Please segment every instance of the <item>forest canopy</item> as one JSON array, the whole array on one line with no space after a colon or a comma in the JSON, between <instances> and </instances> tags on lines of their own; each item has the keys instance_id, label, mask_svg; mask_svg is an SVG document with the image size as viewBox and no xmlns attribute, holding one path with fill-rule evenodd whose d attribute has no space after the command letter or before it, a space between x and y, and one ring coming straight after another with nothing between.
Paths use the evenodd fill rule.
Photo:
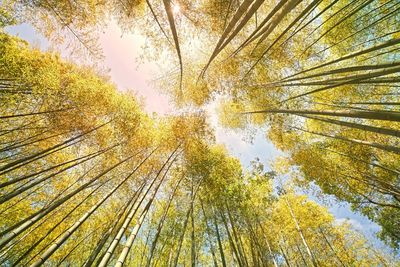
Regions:
<instances>
[{"instance_id":1,"label":"forest canopy","mask_svg":"<svg viewBox=\"0 0 400 267\"><path fill-rule=\"evenodd\" d=\"M400 107L399 96L400 2L392 0L283 0L279 1L247 0L160 1L148 0L37 0L5 0L0 8L0 266L345 266L398 266L400 243ZM131 91L121 92L100 66L103 59L98 40L98 31L114 21L127 33L138 32L146 39L145 59L168 59L168 68L156 82L161 91L172 98L177 111L166 115L146 114L142 102ZM251 133L255 129L263 129L265 136L284 154L269 170L256 158L248 169L222 145L218 144L204 105L219 101L217 116L223 127ZM301 191L317 186L322 199L329 197L349 204L354 212L361 214L380 226L378 237L388 248L383 249L348 223L337 220L325 205L319 204ZM28 22L55 44L66 45L79 61L66 60L56 51L45 52L6 32L7 26Z\"/></svg>"}]
</instances>

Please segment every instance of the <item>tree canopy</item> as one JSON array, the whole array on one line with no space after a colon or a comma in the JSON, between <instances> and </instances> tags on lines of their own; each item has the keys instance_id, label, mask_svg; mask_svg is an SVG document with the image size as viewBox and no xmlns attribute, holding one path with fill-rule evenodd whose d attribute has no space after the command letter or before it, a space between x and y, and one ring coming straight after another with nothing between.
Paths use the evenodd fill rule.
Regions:
<instances>
[{"instance_id":1,"label":"tree canopy","mask_svg":"<svg viewBox=\"0 0 400 267\"><path fill-rule=\"evenodd\" d=\"M397 266L396 252L400 247L400 194L399 31L400 19L399 2L391 0L319 0L297 1L230 0L178 1L131 0L51 1L7 0L0 5L0 265L9 266L315 266ZM96 63L101 62L101 49L97 41L98 31L112 20L127 32L137 31L149 41L145 56L149 59L167 57L170 65L159 81L159 87L173 98L176 107L195 107L196 112L186 111L160 116L147 114L142 104L133 93L119 91L110 78L95 66L84 66L64 59L56 52L45 52L33 48L26 42L5 32L3 27L23 22L32 24L54 43L69 44L72 51L80 51ZM276 165L284 164L285 168L267 169L257 160L247 169L217 141L202 105L221 99L218 113L221 126L250 132L254 129L266 129L265 137L285 154ZM347 222L338 222L329 210L298 190L316 185L323 193L350 204L353 211L361 213L380 226L379 238L394 250L394 254L380 249Z\"/></svg>"}]
</instances>

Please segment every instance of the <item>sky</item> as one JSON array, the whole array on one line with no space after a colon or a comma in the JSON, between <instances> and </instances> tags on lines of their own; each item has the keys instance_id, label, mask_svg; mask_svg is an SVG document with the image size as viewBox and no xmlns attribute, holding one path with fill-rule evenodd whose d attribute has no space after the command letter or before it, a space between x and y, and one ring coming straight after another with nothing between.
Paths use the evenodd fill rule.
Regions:
<instances>
[{"instance_id":1,"label":"sky","mask_svg":"<svg viewBox=\"0 0 400 267\"><path fill-rule=\"evenodd\" d=\"M112 23L101 33L99 41L104 54L103 64L108 69L111 79L121 91L132 90L138 97L143 98L145 110L150 113L155 112L159 114L166 114L175 110L173 106L168 97L160 92L162 91L154 87L153 80L159 76L160 64L156 62L144 62L140 60L140 56L143 52L144 38L137 34L123 34L121 30L115 23ZM252 160L259 158L266 168L269 169L274 158L283 154L265 137L263 129L259 129L254 135L251 143L247 140L246 133L222 128L218 123L218 119L216 115L216 110L218 103L214 102L207 105L206 109L209 115L209 123L215 130L216 142L225 146L232 156L238 157L244 168L248 168ZM338 223L347 220L356 230L360 231L378 246L385 249L383 243L376 238L375 234L379 231L380 227L376 224L370 221L364 216L357 214L351 211L349 205L345 203L335 203L332 198L327 202L334 203L327 206L326 202L322 203L315 195L306 194L313 200L323 205L328 207L330 212L334 215ZM51 46L48 41L28 24L19 25L6 28L6 30L10 33L26 40L34 46L44 50L48 50ZM61 55L66 55L68 51L61 51Z\"/></svg>"}]
</instances>

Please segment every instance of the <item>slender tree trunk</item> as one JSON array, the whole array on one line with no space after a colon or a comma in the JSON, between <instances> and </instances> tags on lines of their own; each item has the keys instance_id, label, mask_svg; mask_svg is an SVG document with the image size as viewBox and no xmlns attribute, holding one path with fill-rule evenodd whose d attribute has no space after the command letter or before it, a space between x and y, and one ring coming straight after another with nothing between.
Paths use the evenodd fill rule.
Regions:
<instances>
[{"instance_id":1,"label":"slender tree trunk","mask_svg":"<svg viewBox=\"0 0 400 267\"><path fill-rule=\"evenodd\" d=\"M325 241L328 245L331 250L340 263L340 265L344 267L346 266L343 262L339 256L336 252L331 243L326 236L323 231L322 228L319 228L319 230Z\"/></svg>"},{"instance_id":2,"label":"slender tree trunk","mask_svg":"<svg viewBox=\"0 0 400 267\"><path fill-rule=\"evenodd\" d=\"M312 134L313 134L326 137L344 141L347 142L372 147L390 152L397 153L395 154L400 154L400 148L395 146L378 144L379 143L370 142L362 140L357 139L353 139L341 136L334 135L336 136L316 132L312 131L308 131L300 128L294 127L291 128L295 129Z\"/></svg>"},{"instance_id":3,"label":"slender tree trunk","mask_svg":"<svg viewBox=\"0 0 400 267\"><path fill-rule=\"evenodd\" d=\"M301 27L295 30L285 41L281 43L280 47L286 43L294 36L299 32L309 25L315 20L325 13L326 11L332 9L330 8L340 0L333 0L330 4L323 9L316 15L305 24Z\"/></svg>"},{"instance_id":4,"label":"slender tree trunk","mask_svg":"<svg viewBox=\"0 0 400 267\"><path fill-rule=\"evenodd\" d=\"M184 237L187 227L192 208L192 205L190 205L190 206L185 217L186 217L184 222L183 229L182 234L181 232L180 238L178 244L177 253L174 260L174 265L172 266L176 267L178 264L179 257L181 249L183 242ZM193 198L193 202L196 198L196 197L198 190L200 187L203 180L202 178L201 180L197 186L197 187L192 197Z\"/></svg>"},{"instance_id":5,"label":"slender tree trunk","mask_svg":"<svg viewBox=\"0 0 400 267\"><path fill-rule=\"evenodd\" d=\"M238 252L242 262L245 266L248 266L248 262L246 256L245 257L245 252L242 245L240 237L237 232L236 227L236 226L233 219L228 205L226 201L225 204L227 210L229 222L230 222L232 230L234 240L237 245Z\"/></svg>"},{"instance_id":6,"label":"slender tree trunk","mask_svg":"<svg viewBox=\"0 0 400 267\"><path fill-rule=\"evenodd\" d=\"M129 211L129 207L132 206L140 189L141 188L145 185L144 181L141 186L140 186L138 190L136 190L131 198L123 207L118 213L115 220L107 231L103 234L101 238L87 260L84 264L83 267L88 267L92 266L95 260L100 252L101 251L114 230L115 230L123 215L128 209Z\"/></svg>"},{"instance_id":7,"label":"slender tree trunk","mask_svg":"<svg viewBox=\"0 0 400 267\"><path fill-rule=\"evenodd\" d=\"M132 231L126 242L126 243L115 265L115 267L122 267L128 255L134 241L135 241L136 237L151 206L160 187L168 173L176 158L176 156L170 163L161 179L154 191L150 199L142 212L142 213ZM178 148L177 146L177 148L171 155L166 162L170 161L171 158L175 153Z\"/></svg>"},{"instance_id":8,"label":"slender tree trunk","mask_svg":"<svg viewBox=\"0 0 400 267\"><path fill-rule=\"evenodd\" d=\"M31 265L31 267L41 266L66 240L90 217L107 199L111 196L131 177L147 160L153 153L155 150L152 151L134 170L116 186L106 195L99 201L88 211L73 225L54 243L42 254L38 260Z\"/></svg>"},{"instance_id":9,"label":"slender tree trunk","mask_svg":"<svg viewBox=\"0 0 400 267\"><path fill-rule=\"evenodd\" d=\"M353 66L335 69L317 73L315 74L310 75L297 78L286 79L285 78L284 83L271 83L274 84L279 84L283 86L287 86L292 84L287 84L285 83L296 81L306 80L312 78L316 78L336 74L351 73L359 71L365 71L376 70L395 67L399 65L399 62L389 62L391 63L386 63L370 65ZM347 77L340 77L338 78L329 80L319 81L316 82L320 82L314 85L323 85L330 81L341 81L340 79L346 80L350 78Z\"/></svg>"},{"instance_id":10,"label":"slender tree trunk","mask_svg":"<svg viewBox=\"0 0 400 267\"><path fill-rule=\"evenodd\" d=\"M396 15L399 9L399 8L394 9L394 6L398 5L398 3L389 8L392 10L389 13L388 10L383 11L383 15L384 13L385 15L379 18L373 22L356 31L330 46L323 49L317 52L317 55L326 51L355 36L358 34L363 32L368 29L373 28L371 27L380 23L382 24L383 22L384 21L388 19L394 15Z\"/></svg>"},{"instance_id":11,"label":"slender tree trunk","mask_svg":"<svg viewBox=\"0 0 400 267\"><path fill-rule=\"evenodd\" d=\"M187 227L191 211L191 206L192 208L191 204L187 212L185 217L186 217L184 222L183 229L183 230L180 236L178 244L177 253L174 259L174 263L173 266L176 267L177 267L180 253L183 242L184 237Z\"/></svg>"},{"instance_id":12,"label":"slender tree trunk","mask_svg":"<svg viewBox=\"0 0 400 267\"><path fill-rule=\"evenodd\" d=\"M255 36L263 29L265 24L267 24L270 19L274 17L277 12L288 2L284 0L281 0L270 12L258 26L246 39L239 47L234 53L235 54L236 54L250 43L256 39Z\"/></svg>"},{"instance_id":13,"label":"slender tree trunk","mask_svg":"<svg viewBox=\"0 0 400 267\"><path fill-rule=\"evenodd\" d=\"M369 48L359 51L345 55L339 58L319 65L302 71L292 75L286 77L285 79L288 79L314 70L334 64L342 61L366 54L372 52L381 50L388 47L396 45L400 43L400 38L396 38L398 39L392 39L385 42Z\"/></svg>"},{"instance_id":14,"label":"slender tree trunk","mask_svg":"<svg viewBox=\"0 0 400 267\"><path fill-rule=\"evenodd\" d=\"M30 246L28 250L13 263L12 266L18 266L18 265L22 260L28 256L30 252L31 252L46 238L63 222L78 208L89 198L103 185L99 185L92 191L81 201L70 210L64 217L46 232L46 234L39 238L34 244Z\"/></svg>"},{"instance_id":15,"label":"slender tree trunk","mask_svg":"<svg viewBox=\"0 0 400 267\"><path fill-rule=\"evenodd\" d=\"M49 114L71 110L73 108L64 108L66 109L50 110L51 111L34 112L30 113L22 114L6 115L0 116L0 119L5 119L16 118L32 116L36 115Z\"/></svg>"},{"instance_id":16,"label":"slender tree trunk","mask_svg":"<svg viewBox=\"0 0 400 267\"><path fill-rule=\"evenodd\" d=\"M135 204L132 208L123 224L118 231L117 235L109 246L106 253L102 258L98 266L99 267L105 267L110 259L125 231L128 227L137 211L142 203L146 197L164 168L168 163L172 157L179 147L179 145L173 152L162 166L142 197L141 198L139 202L135 202Z\"/></svg>"},{"instance_id":17,"label":"slender tree trunk","mask_svg":"<svg viewBox=\"0 0 400 267\"><path fill-rule=\"evenodd\" d=\"M268 240L266 233L265 235L265 231L257 215L256 214L257 218L257 222L262 232L263 237L267 245L268 251L272 259L273 263L275 267L278 267L278 265L275 258L273 253L272 250L269 239Z\"/></svg>"},{"instance_id":18,"label":"slender tree trunk","mask_svg":"<svg viewBox=\"0 0 400 267\"><path fill-rule=\"evenodd\" d=\"M58 262L56 266L61 266L61 265L75 250L88 238L92 235L93 235L96 230L94 230L92 231L78 242L76 244L62 259ZM71 263L68 263L68 267L70 264Z\"/></svg>"},{"instance_id":19,"label":"slender tree trunk","mask_svg":"<svg viewBox=\"0 0 400 267\"><path fill-rule=\"evenodd\" d=\"M283 248L280 246L281 251L286 263L288 267L291 267L291 265L287 256Z\"/></svg>"},{"instance_id":20,"label":"slender tree trunk","mask_svg":"<svg viewBox=\"0 0 400 267\"><path fill-rule=\"evenodd\" d=\"M334 124L360 130L370 132L382 134L396 137L400 137L400 131L392 129L386 128L377 127L373 126L360 124L356 123L337 120L326 118L321 118L316 116L304 115L300 115L303 117L309 118L311 119L320 121L332 124Z\"/></svg>"},{"instance_id":21,"label":"slender tree trunk","mask_svg":"<svg viewBox=\"0 0 400 267\"><path fill-rule=\"evenodd\" d=\"M308 267L306 266L308 266L306 261L300 248L298 244L297 243L296 241L296 247L299 253L304 264L304 266Z\"/></svg>"},{"instance_id":22,"label":"slender tree trunk","mask_svg":"<svg viewBox=\"0 0 400 267\"><path fill-rule=\"evenodd\" d=\"M371 162L366 161L351 155L339 152L325 148L319 147L319 149L333 153L337 154L341 156L349 158L356 161L362 162L368 165L379 168L386 171L391 172L389 173L400 175L400 172L378 164Z\"/></svg>"},{"instance_id":23,"label":"slender tree trunk","mask_svg":"<svg viewBox=\"0 0 400 267\"><path fill-rule=\"evenodd\" d=\"M11 192L0 197L0 204L10 200L24 192L45 181L57 175L77 166L96 157L99 155L95 155L90 157L76 163L60 170L53 174L46 176L31 183L25 186L22 186L15 190Z\"/></svg>"},{"instance_id":24,"label":"slender tree trunk","mask_svg":"<svg viewBox=\"0 0 400 267\"><path fill-rule=\"evenodd\" d=\"M240 22L232 32L221 45L218 49L218 53L220 53L232 40L243 28L247 23L260 7L264 2L265 0L255 0L249 2L254 2L250 7L247 12L243 17Z\"/></svg>"},{"instance_id":25,"label":"slender tree trunk","mask_svg":"<svg viewBox=\"0 0 400 267\"><path fill-rule=\"evenodd\" d=\"M229 227L222 211L220 211L220 215L225 227L228 237L229 241L232 251L233 252L240 267L244 266L244 265L241 260L241 258L236 247L230 232Z\"/></svg>"},{"instance_id":26,"label":"slender tree trunk","mask_svg":"<svg viewBox=\"0 0 400 267\"><path fill-rule=\"evenodd\" d=\"M328 85L321 88L315 89L289 98L281 102L286 102L290 100L296 99L302 97L320 92L335 88L346 85L355 84L360 84L366 81L368 81L374 78L376 78L400 72L400 67L392 67L394 68L389 68L374 72L370 72L366 74L360 74L348 77L342 78L345 79L343 82L339 82ZM399 81L395 78L392 80L388 80L384 83L396 83ZM374 82L374 80L371 81Z\"/></svg>"},{"instance_id":27,"label":"slender tree trunk","mask_svg":"<svg viewBox=\"0 0 400 267\"><path fill-rule=\"evenodd\" d=\"M193 216L194 210L194 183L192 179L191 192L191 233L191 266L194 267L196 266L196 252L195 235L195 231L194 226L195 228L194 218L194 214Z\"/></svg>"},{"instance_id":28,"label":"slender tree trunk","mask_svg":"<svg viewBox=\"0 0 400 267\"><path fill-rule=\"evenodd\" d=\"M22 140L14 141L13 143L6 146L0 149L0 153L8 151L9 152L16 149L23 147L24 147L40 142L59 136L65 134L65 132L52 135L31 141L28 140L30 140L49 132L49 130L45 130L47 131L44 131L29 137ZM25 141L29 141L27 142Z\"/></svg>"},{"instance_id":29,"label":"slender tree trunk","mask_svg":"<svg viewBox=\"0 0 400 267\"><path fill-rule=\"evenodd\" d=\"M384 120L391 121L400 122L400 113L395 112L391 112L383 110L366 111L352 110L305 110L307 109L301 110L277 109L267 109L265 110L253 111L242 113L243 114L263 113L278 114L283 114L306 115L314 115L329 116L342 117L355 118L375 120Z\"/></svg>"},{"instance_id":30,"label":"slender tree trunk","mask_svg":"<svg viewBox=\"0 0 400 267\"><path fill-rule=\"evenodd\" d=\"M141 193L144 188L145 184L145 182L140 189L139 193L138 191L138 196L134 203L134 204L129 210L128 216L125 219L123 223L118 230L117 234L116 235L108 247L107 251L105 253L98 262L97 265L102 267L107 266L107 264L116 248L124 233L137 211L140 205L144 199L147 193L147 192L142 196L140 200L139 199Z\"/></svg>"},{"instance_id":31,"label":"slender tree trunk","mask_svg":"<svg viewBox=\"0 0 400 267\"><path fill-rule=\"evenodd\" d=\"M260 244L258 240L258 238L254 229L249 219L245 217L247 226L250 233L251 238L256 246L257 252L260 258L263 265L263 266L267 266L268 265L267 258L264 256L268 256L264 253L263 247ZM274 256L273 255L268 241L265 237L264 238L267 244L268 250L269 253L272 259L274 266L277 267ZM264 232L262 232L263 236L264 234ZM256 220L258 220L257 217Z\"/></svg>"},{"instance_id":32,"label":"slender tree trunk","mask_svg":"<svg viewBox=\"0 0 400 267\"><path fill-rule=\"evenodd\" d=\"M12 255L8 252L13 248L20 243L33 232L43 225L46 221L44 219L43 221L34 227L33 227L17 240L15 241L11 244L5 249L2 252L0 256L1 261L0 262L1 267L3 263L7 262ZM7 257L4 257L5 256Z\"/></svg>"},{"instance_id":33,"label":"slender tree trunk","mask_svg":"<svg viewBox=\"0 0 400 267\"><path fill-rule=\"evenodd\" d=\"M274 40L271 44L263 53L261 57L264 57L277 42L294 26L300 19L313 10L323 1L321 0L314 0L300 13L280 35L276 38L274 38ZM301 2L300 0L299 3Z\"/></svg>"},{"instance_id":34,"label":"slender tree trunk","mask_svg":"<svg viewBox=\"0 0 400 267\"><path fill-rule=\"evenodd\" d=\"M0 171L2 175L3 174L5 170L9 169L19 164L38 157L51 151L63 146L91 133L106 125L112 121L108 122L103 124L92 129L82 133L78 135L68 139L63 142L48 148L36 153L31 155L15 161L0 167Z\"/></svg>"},{"instance_id":35,"label":"slender tree trunk","mask_svg":"<svg viewBox=\"0 0 400 267\"><path fill-rule=\"evenodd\" d=\"M14 202L9 204L9 206L2 210L1 209L0 216L4 216L2 215L11 208L12 208L16 207L19 203L25 200L31 196L32 195L36 193L40 190L44 188L43 187L47 185L49 183L44 183L44 184L39 187L38 187L34 190L33 190L21 198ZM18 209L14 209L13 212L18 212L22 210L22 208Z\"/></svg>"},{"instance_id":36,"label":"slender tree trunk","mask_svg":"<svg viewBox=\"0 0 400 267\"><path fill-rule=\"evenodd\" d=\"M103 154L114 148L120 144L118 144L110 147L106 149L103 149L99 151L80 157L71 160L58 164L37 172L19 177L0 184L0 188L2 188L10 185L23 180L30 178L57 168L76 161L86 159L86 158L93 159L93 158ZM55 175L60 173L58 170L56 173L51 175L51 176L55 176ZM82 160L79 164L83 162L86 162ZM77 165L72 165L75 166Z\"/></svg>"},{"instance_id":37,"label":"slender tree trunk","mask_svg":"<svg viewBox=\"0 0 400 267\"><path fill-rule=\"evenodd\" d=\"M166 218L168 214L169 209L176 192L180 184L184 177L184 175L182 175L175 187L168 201L167 206L158 225L156 234L152 243L148 260L147 261L146 266L149 267L151 266L151 264L154 252L162 229Z\"/></svg>"},{"instance_id":38,"label":"slender tree trunk","mask_svg":"<svg viewBox=\"0 0 400 267\"><path fill-rule=\"evenodd\" d=\"M258 33L258 34L253 37L253 40L258 39L256 38L260 37L258 44L259 44L265 40L272 32L284 18L285 17L302 1L296 0L288 0L283 6L271 19L270 23L264 27L265 28Z\"/></svg>"},{"instance_id":39,"label":"slender tree trunk","mask_svg":"<svg viewBox=\"0 0 400 267\"><path fill-rule=\"evenodd\" d=\"M289 202L289 201L286 196L282 196L284 199L287 205L291 216L295 224L297 230L306 249L307 253L309 256L311 260L314 267L318 267L317 261L316 260L306 240L302 230L295 215Z\"/></svg>"},{"instance_id":40,"label":"slender tree trunk","mask_svg":"<svg viewBox=\"0 0 400 267\"><path fill-rule=\"evenodd\" d=\"M355 8L350 14L345 16L333 25L327 30L323 33L318 35L318 38L309 45L306 48L303 53L310 49L313 46L327 34L337 27L342 23L352 16L357 13L368 5L373 2L373 0L369 0L367 1L363 2L362 1L360 5L355 7Z\"/></svg>"},{"instance_id":41,"label":"slender tree trunk","mask_svg":"<svg viewBox=\"0 0 400 267\"><path fill-rule=\"evenodd\" d=\"M174 17L171 5L171 0L163 0L164 7L167 15L168 20L172 34L179 62L180 68L180 90L182 90L183 68L182 58L181 54L178 36L175 23L174 21Z\"/></svg>"},{"instance_id":42,"label":"slender tree trunk","mask_svg":"<svg viewBox=\"0 0 400 267\"><path fill-rule=\"evenodd\" d=\"M234 28L235 26L243 15L248 9L253 1L254 0L244 0L240 5L230 21L224 31L220 37L214 50L208 62L203 70L201 75L203 76L206 71L213 60L216 58L223 48L224 41L228 38L229 34Z\"/></svg>"},{"instance_id":43,"label":"slender tree trunk","mask_svg":"<svg viewBox=\"0 0 400 267\"><path fill-rule=\"evenodd\" d=\"M164 29L160 23L156 14L154 11L152 6L149 0L146 0L146 3L150 10L156 22L164 36L168 42L172 45L172 43L170 39L164 30Z\"/></svg>"},{"instance_id":44,"label":"slender tree trunk","mask_svg":"<svg viewBox=\"0 0 400 267\"><path fill-rule=\"evenodd\" d=\"M0 241L0 250L9 242L17 236L24 231L55 209L66 202L68 200L88 187L100 178L123 163L132 158L130 156L110 167L102 172L98 175L75 190L62 198L56 201L48 207L37 212L31 215L5 230L0 233L0 236L9 235L4 238Z\"/></svg>"},{"instance_id":45,"label":"slender tree trunk","mask_svg":"<svg viewBox=\"0 0 400 267\"><path fill-rule=\"evenodd\" d=\"M211 240L211 232L208 224L208 220L204 207L202 199L200 197L200 205L203 213L205 226L206 226L206 231L208 238L208 242L210 246L211 253L213 258L214 266L217 267L218 267L218 264L216 259L215 250L214 246Z\"/></svg>"},{"instance_id":46,"label":"slender tree trunk","mask_svg":"<svg viewBox=\"0 0 400 267\"><path fill-rule=\"evenodd\" d=\"M221 259L222 265L223 267L227 267L225 257L221 240L221 238L218 225L215 214L214 213L213 220L215 229L217 237L218 245Z\"/></svg>"},{"instance_id":47,"label":"slender tree trunk","mask_svg":"<svg viewBox=\"0 0 400 267\"><path fill-rule=\"evenodd\" d=\"M57 148L57 149L51 151L40 155L38 157L34 157L24 162L13 165L12 167L7 169L0 172L0 175L3 175L10 172L20 168L23 167L27 166L31 163L39 160L53 154L57 152L73 146L83 141L84 140L78 140L68 144L67 144ZM24 154L26 153L22 152L18 155L26 156ZM15 156L17 155L13 155L13 157Z\"/></svg>"},{"instance_id":48,"label":"slender tree trunk","mask_svg":"<svg viewBox=\"0 0 400 267\"><path fill-rule=\"evenodd\" d=\"M138 220L127 240L125 245L123 248L121 253L116 262L115 267L122 267L127 257L131 247L145 219L150 207L151 199L148 204L146 206Z\"/></svg>"},{"instance_id":49,"label":"slender tree trunk","mask_svg":"<svg viewBox=\"0 0 400 267\"><path fill-rule=\"evenodd\" d=\"M100 264L104 258L109 252L110 247L116 239L120 239L121 238L117 236L120 234L121 230L129 217L132 216L132 212L136 209L138 200L139 200L141 194L147 183L146 179L134 193L132 197L133 201L129 204L129 206L124 217L123 216L119 222L118 222L116 226L115 231L113 230L110 235L111 236L112 236L110 244L103 253L101 253L99 257L94 264L94 266L100 266ZM115 232L115 234L112 233ZM123 232L121 235L122 236Z\"/></svg>"}]
</instances>

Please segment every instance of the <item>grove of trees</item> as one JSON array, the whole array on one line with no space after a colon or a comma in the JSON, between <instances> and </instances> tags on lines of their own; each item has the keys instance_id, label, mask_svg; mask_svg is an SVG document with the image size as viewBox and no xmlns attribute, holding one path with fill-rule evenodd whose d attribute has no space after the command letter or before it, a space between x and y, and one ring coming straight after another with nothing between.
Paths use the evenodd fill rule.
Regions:
<instances>
[{"instance_id":1,"label":"grove of trees","mask_svg":"<svg viewBox=\"0 0 400 267\"><path fill-rule=\"evenodd\" d=\"M6 0L0 2L0 266L339 266L398 266L398 251L400 247L400 57L400 2L396 0L206 0L198 1L176 0ZM127 32L138 32L146 39L145 58L149 60L168 58L168 65L162 72L157 85L174 100L174 105L182 111L167 115L147 114L133 93L120 91L100 68L103 54L97 40L99 31L111 22L116 23ZM265 136L285 155L275 164L277 170L268 170L256 159L247 170L222 146L215 141L214 131L202 106L216 100L220 101L218 112L220 123L225 127L251 132L255 129L266 129ZM328 210L298 191L316 185L324 195L349 203L353 211L364 215L381 227L378 237L392 250L382 250L346 222L339 222ZM85 65L63 59L57 52L44 52L31 47L27 42L6 33L7 26L29 22L55 44L67 45L77 58L90 60Z\"/></svg>"}]
</instances>

